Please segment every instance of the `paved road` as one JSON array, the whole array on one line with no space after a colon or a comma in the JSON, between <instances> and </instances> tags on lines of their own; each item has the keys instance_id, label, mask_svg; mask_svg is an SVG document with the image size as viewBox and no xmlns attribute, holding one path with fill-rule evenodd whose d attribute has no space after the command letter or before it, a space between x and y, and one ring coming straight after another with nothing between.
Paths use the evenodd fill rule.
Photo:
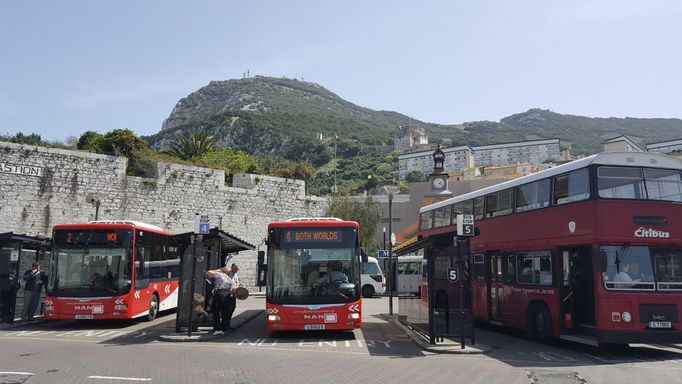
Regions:
<instances>
[{"instance_id":1,"label":"paved road","mask_svg":"<svg viewBox=\"0 0 682 384\"><path fill-rule=\"evenodd\" d=\"M169 343L157 341L158 336L173 331L174 313L166 314L153 322L60 322L0 330L0 383L133 383L140 382L173 383L213 382L228 383L311 383L367 380L394 383L529 383L529 375L539 383L635 383L650 382L673 383L682 382L682 348L640 345L618 351L611 351L568 344L547 346L527 341L520 335L489 328L477 329L478 340L492 347L494 351L488 355L438 355L424 352L396 327L377 315L387 312L388 298L365 299L363 329L352 332L326 333L306 332L267 335L264 328L264 315L260 315L225 337L208 342L194 343ZM263 297L253 297L239 304L241 310L261 309L265 306Z\"/></svg>"}]
</instances>

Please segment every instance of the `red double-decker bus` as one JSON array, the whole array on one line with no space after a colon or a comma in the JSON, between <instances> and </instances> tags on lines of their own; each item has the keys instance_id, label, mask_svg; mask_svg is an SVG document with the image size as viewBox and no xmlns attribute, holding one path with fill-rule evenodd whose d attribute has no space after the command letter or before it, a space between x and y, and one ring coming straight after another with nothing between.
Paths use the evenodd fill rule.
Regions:
<instances>
[{"instance_id":1,"label":"red double-decker bus","mask_svg":"<svg viewBox=\"0 0 682 384\"><path fill-rule=\"evenodd\" d=\"M650 342L682 342L682 159L675 157L651 153L602 153L424 207L420 214L420 237L435 238L456 234L455 221L456 214L472 214L480 234L471 239L470 276L467 277L470 305L477 320L523 330L531 337L544 341L560 338L593 345ZM444 287L433 296L441 299L440 306L453 305L454 296ZM435 267L439 265L438 250L435 246ZM447 254L443 263L448 264Z\"/></svg>"},{"instance_id":2,"label":"red double-decker bus","mask_svg":"<svg viewBox=\"0 0 682 384\"><path fill-rule=\"evenodd\" d=\"M143 317L153 321L159 311L177 307L180 256L172 234L152 225L129 221L100 221L83 224L56 225L53 230L53 243L45 304L45 316L46 320L61 319L123 319Z\"/></svg>"},{"instance_id":3,"label":"red double-decker bus","mask_svg":"<svg viewBox=\"0 0 682 384\"><path fill-rule=\"evenodd\" d=\"M312 218L310 219L294 219L269 224L267 243L268 247L266 308L267 314L266 326L268 331L299 330L349 330L361 327L360 260L359 235L359 225L355 222L331 218Z\"/></svg>"}]
</instances>

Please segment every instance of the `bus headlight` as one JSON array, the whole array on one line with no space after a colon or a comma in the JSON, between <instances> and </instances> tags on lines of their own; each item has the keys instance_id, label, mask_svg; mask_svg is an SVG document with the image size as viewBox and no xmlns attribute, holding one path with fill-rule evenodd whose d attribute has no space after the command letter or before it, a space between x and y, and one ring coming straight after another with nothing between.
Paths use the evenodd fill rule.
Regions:
<instances>
[{"instance_id":1,"label":"bus headlight","mask_svg":"<svg viewBox=\"0 0 682 384\"><path fill-rule=\"evenodd\" d=\"M360 318L360 314L358 313L352 313L348 315L349 320L350 319L352 319L356 320Z\"/></svg>"},{"instance_id":2,"label":"bus headlight","mask_svg":"<svg viewBox=\"0 0 682 384\"><path fill-rule=\"evenodd\" d=\"M279 321L280 319L281 318L277 315L268 315L268 321Z\"/></svg>"},{"instance_id":3,"label":"bus headlight","mask_svg":"<svg viewBox=\"0 0 682 384\"><path fill-rule=\"evenodd\" d=\"M622 313L622 320L627 323L629 323L632 319L631 314L628 312L626 311Z\"/></svg>"}]
</instances>

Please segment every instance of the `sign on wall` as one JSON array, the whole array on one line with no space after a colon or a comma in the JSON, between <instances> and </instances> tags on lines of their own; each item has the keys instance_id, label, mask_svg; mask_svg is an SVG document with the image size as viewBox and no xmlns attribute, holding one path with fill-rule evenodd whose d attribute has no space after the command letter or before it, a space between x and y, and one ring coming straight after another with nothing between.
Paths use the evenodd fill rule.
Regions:
<instances>
[{"instance_id":1,"label":"sign on wall","mask_svg":"<svg viewBox=\"0 0 682 384\"><path fill-rule=\"evenodd\" d=\"M30 176L42 177L43 173L43 168L41 167L27 165L6 163L2 162L0 165L0 173L16 174Z\"/></svg>"}]
</instances>

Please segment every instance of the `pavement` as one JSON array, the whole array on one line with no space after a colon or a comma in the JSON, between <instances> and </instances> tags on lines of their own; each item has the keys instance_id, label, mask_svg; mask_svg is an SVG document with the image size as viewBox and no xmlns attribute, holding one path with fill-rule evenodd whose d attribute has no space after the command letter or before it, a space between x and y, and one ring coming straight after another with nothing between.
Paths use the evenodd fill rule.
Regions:
<instances>
[{"instance_id":1,"label":"pavement","mask_svg":"<svg viewBox=\"0 0 682 384\"><path fill-rule=\"evenodd\" d=\"M484 354L492 351L492 348L479 342L475 345L470 345L466 344L465 348L461 348L461 344L459 340L444 338L435 344L431 344L423 335L399 321L397 315L391 316L387 314L382 314L381 318L391 324L408 337L420 348L425 351L438 354ZM251 308L251 306L238 305L233 316L232 322L233 328L222 335L212 335L212 327L201 327L190 336L186 332L182 333L169 333L163 334L158 337L158 341L173 342L213 342L218 341L235 333L238 329L264 312L263 308L259 309ZM266 292L257 292L249 294L253 298L264 298Z\"/></svg>"},{"instance_id":2,"label":"pavement","mask_svg":"<svg viewBox=\"0 0 682 384\"><path fill-rule=\"evenodd\" d=\"M443 338L443 341L440 341L435 344L431 344L425 337L425 336L399 321L397 315L391 316L387 314L381 315L385 320L401 330L403 332L421 349L432 353L443 354L483 354L491 352L492 348L479 342L475 345L470 345L465 343L465 347L461 348L461 341L449 338Z\"/></svg>"}]
</instances>

